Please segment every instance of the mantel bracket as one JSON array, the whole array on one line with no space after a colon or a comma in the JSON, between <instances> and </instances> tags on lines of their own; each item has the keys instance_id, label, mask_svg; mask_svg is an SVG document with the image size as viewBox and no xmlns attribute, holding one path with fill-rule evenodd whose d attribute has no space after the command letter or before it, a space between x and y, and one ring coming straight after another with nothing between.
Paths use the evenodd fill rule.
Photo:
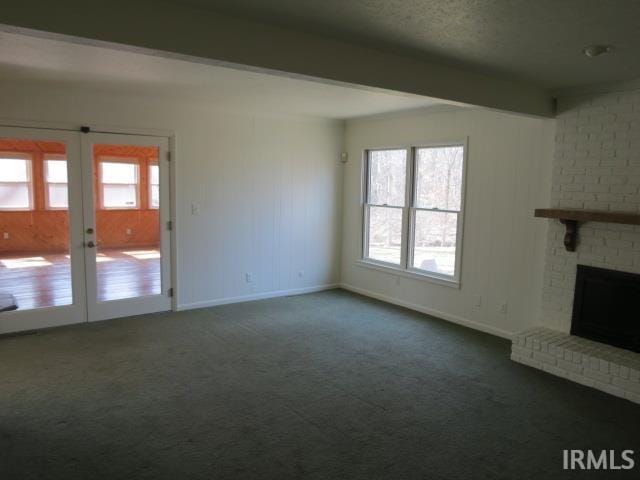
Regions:
<instances>
[{"instance_id":1,"label":"mantel bracket","mask_svg":"<svg viewBox=\"0 0 640 480\"><path fill-rule=\"evenodd\" d=\"M565 226L566 232L564 238L564 244L567 251L575 252L577 244L577 238L579 223L590 222L597 222L640 226L640 213L632 212L607 211L583 209L555 208L542 208L534 210L534 216L540 218L557 219Z\"/></svg>"},{"instance_id":2,"label":"mantel bracket","mask_svg":"<svg viewBox=\"0 0 640 480\"><path fill-rule=\"evenodd\" d=\"M577 240L578 222L575 220L564 219L560 219L560 222L565 225L566 230L563 242L567 251L574 252L576 249Z\"/></svg>"}]
</instances>

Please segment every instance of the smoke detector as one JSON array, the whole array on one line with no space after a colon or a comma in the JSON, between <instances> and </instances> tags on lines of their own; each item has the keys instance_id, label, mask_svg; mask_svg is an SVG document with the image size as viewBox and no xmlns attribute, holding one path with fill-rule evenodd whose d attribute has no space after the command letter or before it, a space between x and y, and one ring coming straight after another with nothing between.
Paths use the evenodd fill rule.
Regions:
<instances>
[{"instance_id":1,"label":"smoke detector","mask_svg":"<svg viewBox=\"0 0 640 480\"><path fill-rule=\"evenodd\" d=\"M609 45L590 45L585 47L582 51L584 55L590 58L596 57L600 55L608 53L612 51L613 47Z\"/></svg>"}]
</instances>

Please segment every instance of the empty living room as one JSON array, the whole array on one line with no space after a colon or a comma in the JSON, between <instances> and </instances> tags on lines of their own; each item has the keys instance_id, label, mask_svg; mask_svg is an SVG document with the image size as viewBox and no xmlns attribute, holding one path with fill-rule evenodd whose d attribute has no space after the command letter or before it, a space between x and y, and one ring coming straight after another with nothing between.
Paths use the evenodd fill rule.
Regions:
<instances>
[{"instance_id":1,"label":"empty living room","mask_svg":"<svg viewBox=\"0 0 640 480\"><path fill-rule=\"evenodd\" d=\"M640 3L630 0L351 0L88 0L4 2L0 10L0 480L353 479L640 479L640 55Z\"/></svg>"}]
</instances>

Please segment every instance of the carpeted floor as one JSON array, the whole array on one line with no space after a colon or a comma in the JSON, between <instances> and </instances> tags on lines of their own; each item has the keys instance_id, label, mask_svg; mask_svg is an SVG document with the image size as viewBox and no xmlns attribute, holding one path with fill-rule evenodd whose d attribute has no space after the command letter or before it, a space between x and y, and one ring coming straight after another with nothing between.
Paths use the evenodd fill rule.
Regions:
<instances>
[{"instance_id":1,"label":"carpeted floor","mask_svg":"<svg viewBox=\"0 0 640 480\"><path fill-rule=\"evenodd\" d=\"M493 479L612 478L609 472L562 472L562 449L635 449L637 464L640 447L640 406L509 361L509 342L403 309L338 290L185 312L150 315L43 331L37 334L0 338L0 479L263 479ZM636 478L638 466L631 472L617 472L616 478Z\"/></svg>"}]
</instances>

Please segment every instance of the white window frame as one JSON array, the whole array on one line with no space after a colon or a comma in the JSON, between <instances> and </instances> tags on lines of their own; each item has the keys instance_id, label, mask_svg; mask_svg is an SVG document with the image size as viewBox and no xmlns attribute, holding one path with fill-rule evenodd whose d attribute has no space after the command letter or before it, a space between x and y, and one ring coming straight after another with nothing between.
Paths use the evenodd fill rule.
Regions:
<instances>
[{"instance_id":1,"label":"white window frame","mask_svg":"<svg viewBox=\"0 0 640 480\"><path fill-rule=\"evenodd\" d=\"M141 181L140 174L140 163L137 157L117 157L101 156L98 161L99 175L98 180L100 191L100 209L105 210L137 210L141 209L140 192L140 185ZM136 194L135 195L136 202L134 206L107 207L104 203L104 186L121 186L123 185L134 185ZM135 183L123 184L125 183L107 183L103 182L103 173L104 163L116 163L131 164L135 166L135 170L136 176Z\"/></svg>"},{"instance_id":2,"label":"white window frame","mask_svg":"<svg viewBox=\"0 0 640 480\"><path fill-rule=\"evenodd\" d=\"M424 280L439 284L457 288L461 286L462 253L463 241L467 164L468 162L468 138L460 140L425 143L390 147L366 149L363 154L362 183L362 254L357 263L362 266L392 273L406 277ZM405 190L405 205L402 209L402 236L400 265L369 258L369 210L371 206L386 206L368 203L370 177L369 172L369 161L371 152L387 150L407 150L407 168ZM415 206L416 176L416 151L423 148L451 147L460 145L463 149L461 197L459 211L452 211L440 209L432 209ZM456 235L456 242L454 274L450 276L420 269L413 267L414 239L415 220L417 211L431 211L441 213L454 213L458 215Z\"/></svg>"},{"instance_id":3,"label":"white window frame","mask_svg":"<svg viewBox=\"0 0 640 480\"><path fill-rule=\"evenodd\" d=\"M67 158L66 154L43 154L43 183L44 187L45 209L48 210L60 210L64 211L68 210L68 205L65 207L51 207L49 199L49 184L60 185L67 185L67 204L69 197L68 187L69 189L68 180L68 176L67 177L67 182L52 182L48 181L48 170L47 161L63 161L67 162ZM68 175L68 164L67 165L67 175Z\"/></svg>"},{"instance_id":4,"label":"white window frame","mask_svg":"<svg viewBox=\"0 0 640 480\"><path fill-rule=\"evenodd\" d=\"M160 205L154 206L152 201L153 195L152 196L153 186L156 185L158 188L158 192L160 189L160 168L159 163L148 162L148 170L147 174L148 182L147 181L148 187L148 208L156 210L160 208ZM153 184L151 180L151 173L152 167L156 167L158 170L158 182L157 184Z\"/></svg>"},{"instance_id":5,"label":"white window frame","mask_svg":"<svg viewBox=\"0 0 640 480\"><path fill-rule=\"evenodd\" d=\"M15 207L17 208L5 207L0 206L0 211L31 211L35 210L34 203L34 191L33 168L33 159L31 155L12 152L0 152L0 158L7 159L23 160L27 162L27 181L13 182L0 182L0 185L12 186L19 185L27 185L28 193L29 206L25 208Z\"/></svg>"}]
</instances>

